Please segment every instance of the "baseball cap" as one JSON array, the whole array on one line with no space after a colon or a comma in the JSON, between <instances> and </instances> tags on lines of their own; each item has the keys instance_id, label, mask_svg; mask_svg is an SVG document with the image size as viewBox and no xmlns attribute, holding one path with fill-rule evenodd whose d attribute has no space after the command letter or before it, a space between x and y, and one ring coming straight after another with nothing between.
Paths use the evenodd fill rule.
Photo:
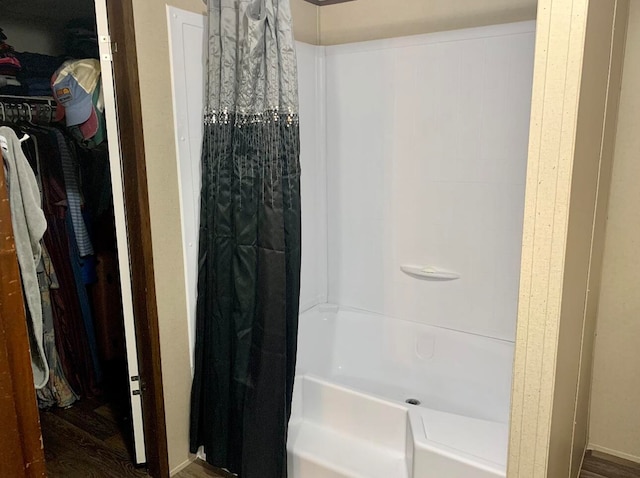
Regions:
<instances>
[{"instance_id":1,"label":"baseball cap","mask_svg":"<svg viewBox=\"0 0 640 478\"><path fill-rule=\"evenodd\" d=\"M89 139L97 134L99 127L99 119L94 104L94 97L100 80L100 65L98 60L92 59L84 59L80 60L71 60L64 63L54 74L51 81L53 95L58 105L56 112L56 120L60 121L65 117L67 127L78 126L84 138Z\"/></svg>"}]
</instances>

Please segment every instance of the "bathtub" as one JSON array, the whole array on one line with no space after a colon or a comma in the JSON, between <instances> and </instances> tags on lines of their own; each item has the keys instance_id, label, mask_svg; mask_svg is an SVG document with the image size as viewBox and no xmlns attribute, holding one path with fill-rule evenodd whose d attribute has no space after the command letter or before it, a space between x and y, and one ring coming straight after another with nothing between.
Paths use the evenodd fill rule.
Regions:
<instances>
[{"instance_id":1,"label":"bathtub","mask_svg":"<svg viewBox=\"0 0 640 478\"><path fill-rule=\"evenodd\" d=\"M300 318L296 380L288 441L289 473L294 478L493 478L506 476L506 465L513 349L513 343L325 304L303 313Z\"/></svg>"}]
</instances>

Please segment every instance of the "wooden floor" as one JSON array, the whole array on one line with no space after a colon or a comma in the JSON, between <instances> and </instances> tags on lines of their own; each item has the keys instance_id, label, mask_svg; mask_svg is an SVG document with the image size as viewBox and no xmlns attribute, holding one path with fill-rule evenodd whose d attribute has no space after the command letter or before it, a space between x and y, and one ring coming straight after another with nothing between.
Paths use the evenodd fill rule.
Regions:
<instances>
[{"instance_id":1,"label":"wooden floor","mask_svg":"<svg viewBox=\"0 0 640 478\"><path fill-rule=\"evenodd\" d=\"M55 408L50 411L41 411L40 416L48 474L50 478L102 477L106 478L131 477L146 477L144 470L138 469L131 462L129 447L125 438L126 422L118 419L118 415L111 405L95 400L83 399L67 409L59 409Z\"/></svg>"},{"instance_id":2,"label":"wooden floor","mask_svg":"<svg viewBox=\"0 0 640 478\"><path fill-rule=\"evenodd\" d=\"M636 478L640 477L640 464L635 463L625 460L595 452L587 451L580 476L580 478Z\"/></svg>"},{"instance_id":3,"label":"wooden floor","mask_svg":"<svg viewBox=\"0 0 640 478\"><path fill-rule=\"evenodd\" d=\"M83 399L67 410L55 409L40 412L47 469L49 478L148 478L147 470L132 465L131 446L126 419L120 418L116 407L98 400ZM175 478L229 478L227 474L215 470L206 463L198 461L181 471Z\"/></svg>"},{"instance_id":4,"label":"wooden floor","mask_svg":"<svg viewBox=\"0 0 640 478\"><path fill-rule=\"evenodd\" d=\"M47 467L49 478L149 478L145 469L134 466L131 459L131 445L128 432L129 426L123 415L118 413L116 406L97 400L83 399L67 410L56 409L41 412L41 420ZM640 478L640 465L613 457L589 451L585 457L580 478ZM196 461L176 475L176 478L228 478L232 475L213 468L201 461Z\"/></svg>"},{"instance_id":5,"label":"wooden floor","mask_svg":"<svg viewBox=\"0 0 640 478\"><path fill-rule=\"evenodd\" d=\"M219 470L215 470L208 464L202 461L198 460L176 475L174 478L229 478L234 476Z\"/></svg>"}]
</instances>

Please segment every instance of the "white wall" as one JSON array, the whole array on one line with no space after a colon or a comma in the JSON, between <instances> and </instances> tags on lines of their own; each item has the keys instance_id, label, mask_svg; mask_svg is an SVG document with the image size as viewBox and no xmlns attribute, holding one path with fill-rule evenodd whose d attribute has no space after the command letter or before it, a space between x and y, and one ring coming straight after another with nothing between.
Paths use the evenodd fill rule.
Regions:
<instances>
[{"instance_id":1,"label":"white wall","mask_svg":"<svg viewBox=\"0 0 640 478\"><path fill-rule=\"evenodd\" d=\"M329 282L329 302L402 318L513 341L515 333L533 59L534 22L521 23L330 47L326 49ZM401 264L434 266L460 273L461 279L445 283L411 278L399 270Z\"/></svg>"},{"instance_id":2,"label":"white wall","mask_svg":"<svg viewBox=\"0 0 640 478\"><path fill-rule=\"evenodd\" d=\"M327 300L327 214L325 140L326 136L325 125L325 93L324 89L325 67L324 48L298 42L296 46L297 50L301 152L300 156L301 166L302 226L302 261L300 303L301 312Z\"/></svg>"},{"instance_id":3,"label":"white wall","mask_svg":"<svg viewBox=\"0 0 640 478\"><path fill-rule=\"evenodd\" d=\"M59 55L64 53L63 37L63 23L54 23L44 20L34 21L23 16L3 16L1 26L5 35L7 36L7 43L12 46L17 51L25 51L45 54L50 55Z\"/></svg>"}]
</instances>

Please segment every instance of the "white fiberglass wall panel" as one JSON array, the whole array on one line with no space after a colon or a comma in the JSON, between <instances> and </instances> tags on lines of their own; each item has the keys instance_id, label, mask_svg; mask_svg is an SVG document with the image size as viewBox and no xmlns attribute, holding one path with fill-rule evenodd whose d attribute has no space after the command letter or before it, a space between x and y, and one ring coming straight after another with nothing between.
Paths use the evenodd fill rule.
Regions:
<instances>
[{"instance_id":1,"label":"white fiberglass wall panel","mask_svg":"<svg viewBox=\"0 0 640 478\"><path fill-rule=\"evenodd\" d=\"M513 341L515 333L534 46L534 22L527 22L330 47L326 48L329 287L329 302L420 322ZM419 280L400 271L401 264L436 267L460 273L460 279L453 281Z\"/></svg>"}]
</instances>

